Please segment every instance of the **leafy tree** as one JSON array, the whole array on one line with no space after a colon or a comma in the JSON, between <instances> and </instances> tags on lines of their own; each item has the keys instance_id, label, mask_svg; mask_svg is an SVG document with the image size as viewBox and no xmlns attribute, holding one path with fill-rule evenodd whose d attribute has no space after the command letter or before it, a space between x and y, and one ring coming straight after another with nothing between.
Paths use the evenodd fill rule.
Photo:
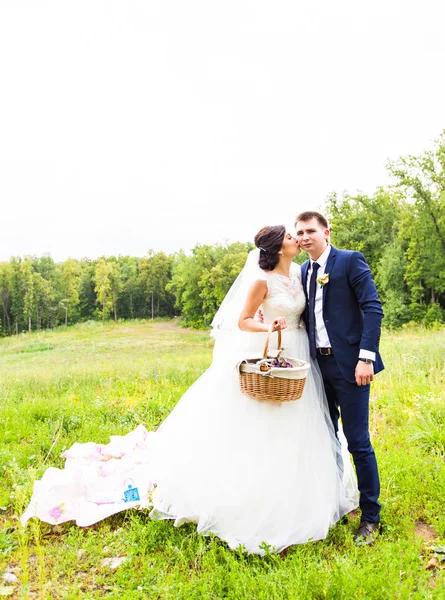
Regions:
<instances>
[{"instance_id":1,"label":"leafy tree","mask_svg":"<svg viewBox=\"0 0 445 600\"><path fill-rule=\"evenodd\" d=\"M439 308L445 307L445 130L434 144L433 150L428 150L420 156L406 156L389 164L389 168L398 188L405 194L409 205L404 229L401 234L407 242L406 256L407 260L405 279L409 287L412 316L418 320L424 317L430 304L438 304ZM434 314L441 316L439 311Z\"/></svg>"},{"instance_id":2,"label":"leafy tree","mask_svg":"<svg viewBox=\"0 0 445 600\"><path fill-rule=\"evenodd\" d=\"M429 305L427 309L422 322L426 327L430 327L438 325L444 322L445 318L445 312L438 303L434 302Z\"/></svg>"},{"instance_id":3,"label":"leafy tree","mask_svg":"<svg viewBox=\"0 0 445 600\"><path fill-rule=\"evenodd\" d=\"M10 313L11 307L11 284L12 268L10 263L2 262L0 265L0 296L2 312L2 320L3 324L2 328L3 334L7 333L11 334L11 317Z\"/></svg>"},{"instance_id":4,"label":"leafy tree","mask_svg":"<svg viewBox=\"0 0 445 600\"><path fill-rule=\"evenodd\" d=\"M117 306L120 293L122 289L122 285L121 270L119 262L117 261L115 257L108 257L108 264L110 268L110 288L112 303L113 314L115 322L118 320L117 315Z\"/></svg>"},{"instance_id":5,"label":"leafy tree","mask_svg":"<svg viewBox=\"0 0 445 600\"><path fill-rule=\"evenodd\" d=\"M35 294L33 261L32 257L26 256L20 265L20 275L21 285L23 292L23 315L27 321L28 331L31 331L32 327L32 315L35 305Z\"/></svg>"},{"instance_id":6,"label":"leafy tree","mask_svg":"<svg viewBox=\"0 0 445 600\"><path fill-rule=\"evenodd\" d=\"M67 325L69 317L76 321L77 315L78 317L77 308L80 302L79 291L81 268L80 262L69 257L63 264L61 270L61 293L63 297L60 302L64 311L65 325Z\"/></svg>"},{"instance_id":7,"label":"leafy tree","mask_svg":"<svg viewBox=\"0 0 445 600\"><path fill-rule=\"evenodd\" d=\"M106 261L103 257L97 265L95 272L95 291L97 295L97 301L102 305L98 315L104 320L108 318L113 307L112 292L112 281L111 277L113 268L111 264Z\"/></svg>"},{"instance_id":8,"label":"leafy tree","mask_svg":"<svg viewBox=\"0 0 445 600\"><path fill-rule=\"evenodd\" d=\"M120 315L124 318L128 318L132 319L138 316L144 316L143 307L144 300L143 300L138 277L138 265L140 259L129 256L119 256L119 263L121 272L122 290L118 300L118 310Z\"/></svg>"},{"instance_id":9,"label":"leafy tree","mask_svg":"<svg viewBox=\"0 0 445 600\"><path fill-rule=\"evenodd\" d=\"M13 321L13 329L17 335L23 324L24 306L23 307L24 297L24 293L20 268L22 260L20 257L12 257L10 260L11 269L10 276L11 304L11 313Z\"/></svg>"},{"instance_id":10,"label":"leafy tree","mask_svg":"<svg viewBox=\"0 0 445 600\"><path fill-rule=\"evenodd\" d=\"M215 264L215 250L212 246L206 245L199 245L192 249L192 256L187 256L181 251L177 256L173 269L172 280L168 287L169 290L173 292L176 298L176 307L181 313L184 322L187 326L198 327L205 327L209 325L210 321L210 317L209 313L205 314L204 306L206 298L201 295L203 284L205 285L205 274L209 272Z\"/></svg>"},{"instance_id":11,"label":"leafy tree","mask_svg":"<svg viewBox=\"0 0 445 600\"><path fill-rule=\"evenodd\" d=\"M410 321L410 312L408 306L408 294L407 287L404 280L404 275L406 268L406 259L402 240L397 238L384 247L384 251L378 265L376 276L376 282L384 307L384 325L390 328L400 327L404 323Z\"/></svg>"},{"instance_id":12,"label":"leafy tree","mask_svg":"<svg viewBox=\"0 0 445 600\"><path fill-rule=\"evenodd\" d=\"M227 247L219 245L197 245L192 251L192 255L188 256L181 252L176 255L172 275L172 279L168 287L174 294L176 299L176 308L180 311L184 322L187 326L198 327L208 327L222 299L244 264L248 250L252 248L252 244L233 244ZM224 257L229 254L233 255L224 262Z\"/></svg>"},{"instance_id":13,"label":"leafy tree","mask_svg":"<svg viewBox=\"0 0 445 600\"><path fill-rule=\"evenodd\" d=\"M63 296L62 271L63 266L55 263L50 255L45 255L38 259L34 257L33 264L34 271L41 277L42 281L37 277L35 281L40 296L39 305L36 309L37 328L44 326L53 328L59 324L60 320L60 316L61 300Z\"/></svg>"},{"instance_id":14,"label":"leafy tree","mask_svg":"<svg viewBox=\"0 0 445 600\"><path fill-rule=\"evenodd\" d=\"M380 187L372 197L361 194L354 196L346 194L340 199L335 193L331 194L326 201L325 211L330 222L332 242L338 247L358 251L363 253L373 273L377 272L378 265L384 253L385 246L396 238L404 206L402 192L395 190L386 190Z\"/></svg>"},{"instance_id":15,"label":"leafy tree","mask_svg":"<svg viewBox=\"0 0 445 600\"><path fill-rule=\"evenodd\" d=\"M147 256L142 258L139 263L139 282L140 288L145 300L146 314L149 313L152 319L156 316L171 316L173 313L173 300L168 285L171 278L172 263L172 259L163 252L156 253L150 249Z\"/></svg>"},{"instance_id":16,"label":"leafy tree","mask_svg":"<svg viewBox=\"0 0 445 600\"><path fill-rule=\"evenodd\" d=\"M204 319L205 325L210 323L228 291L243 267L246 261L248 253L254 246L250 244L233 243L226 248L222 247L218 248L215 257L215 265L208 271L204 270L199 281L203 303Z\"/></svg>"},{"instance_id":17,"label":"leafy tree","mask_svg":"<svg viewBox=\"0 0 445 600\"><path fill-rule=\"evenodd\" d=\"M94 319L97 315L97 296L95 290L95 274L97 262L89 259L84 259L80 262L81 270L78 287L79 291L79 306L80 318L83 320Z\"/></svg>"},{"instance_id":18,"label":"leafy tree","mask_svg":"<svg viewBox=\"0 0 445 600\"><path fill-rule=\"evenodd\" d=\"M51 283L40 274L42 273L34 272L33 275L33 285L34 305L36 317L36 328L40 329L42 325L42 318L46 311L47 315L51 300Z\"/></svg>"}]
</instances>

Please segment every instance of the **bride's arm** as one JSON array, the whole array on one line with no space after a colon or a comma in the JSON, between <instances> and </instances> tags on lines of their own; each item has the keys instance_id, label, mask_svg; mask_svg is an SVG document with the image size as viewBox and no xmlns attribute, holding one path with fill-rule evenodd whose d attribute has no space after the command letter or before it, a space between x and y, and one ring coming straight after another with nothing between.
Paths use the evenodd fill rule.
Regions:
<instances>
[{"instance_id":1,"label":"bride's arm","mask_svg":"<svg viewBox=\"0 0 445 600\"><path fill-rule=\"evenodd\" d=\"M256 280L253 284L248 293L245 305L242 311L238 322L238 326L242 331L255 332L267 332L270 330L275 331L286 328L286 318L278 318L270 325L256 321L254 317L261 304L267 295L267 283L263 280Z\"/></svg>"}]
</instances>

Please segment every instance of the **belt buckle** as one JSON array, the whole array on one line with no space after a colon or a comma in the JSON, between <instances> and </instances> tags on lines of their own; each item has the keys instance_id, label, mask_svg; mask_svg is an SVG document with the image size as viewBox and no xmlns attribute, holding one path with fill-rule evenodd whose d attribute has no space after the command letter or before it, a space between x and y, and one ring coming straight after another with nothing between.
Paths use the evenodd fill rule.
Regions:
<instances>
[{"instance_id":1,"label":"belt buckle","mask_svg":"<svg viewBox=\"0 0 445 600\"><path fill-rule=\"evenodd\" d=\"M332 354L332 349L330 348L319 348L319 353L324 356L328 356Z\"/></svg>"}]
</instances>

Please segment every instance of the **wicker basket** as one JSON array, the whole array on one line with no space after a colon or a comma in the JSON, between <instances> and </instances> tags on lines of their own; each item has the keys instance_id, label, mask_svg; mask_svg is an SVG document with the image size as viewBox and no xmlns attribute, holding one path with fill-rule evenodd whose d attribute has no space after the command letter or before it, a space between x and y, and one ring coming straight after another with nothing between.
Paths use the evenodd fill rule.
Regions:
<instances>
[{"instance_id":1,"label":"wicker basket","mask_svg":"<svg viewBox=\"0 0 445 600\"><path fill-rule=\"evenodd\" d=\"M272 368L266 371L262 371L258 363L262 358L246 359L239 364L239 379L240 389L242 393L252 398L262 401L280 402L285 402L297 400L302 397L307 375L310 365L305 361L289 357L285 359L295 367L291 368ZM270 332L265 343L263 355L262 359L268 358ZM281 331L278 331L278 340L277 349L281 351Z\"/></svg>"}]
</instances>

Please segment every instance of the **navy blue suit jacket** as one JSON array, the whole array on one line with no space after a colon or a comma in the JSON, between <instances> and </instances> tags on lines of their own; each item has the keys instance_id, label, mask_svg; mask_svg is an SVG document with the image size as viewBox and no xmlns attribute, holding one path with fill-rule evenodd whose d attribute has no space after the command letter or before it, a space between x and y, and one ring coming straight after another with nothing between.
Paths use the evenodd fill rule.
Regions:
<instances>
[{"instance_id":1,"label":"navy blue suit jacket","mask_svg":"<svg viewBox=\"0 0 445 600\"><path fill-rule=\"evenodd\" d=\"M355 382L355 369L358 359L360 349L376 352L376 359L374 363L374 373L380 372L384 367L379 352L379 344L383 311L370 269L363 255L359 252L337 249L332 246L325 269L325 273L329 274L329 282L323 286L323 318L336 361L343 376L350 382ZM307 276L310 262L306 261L302 266L302 279L304 290L307 297ZM308 322L306 305L305 321Z\"/></svg>"}]
</instances>

